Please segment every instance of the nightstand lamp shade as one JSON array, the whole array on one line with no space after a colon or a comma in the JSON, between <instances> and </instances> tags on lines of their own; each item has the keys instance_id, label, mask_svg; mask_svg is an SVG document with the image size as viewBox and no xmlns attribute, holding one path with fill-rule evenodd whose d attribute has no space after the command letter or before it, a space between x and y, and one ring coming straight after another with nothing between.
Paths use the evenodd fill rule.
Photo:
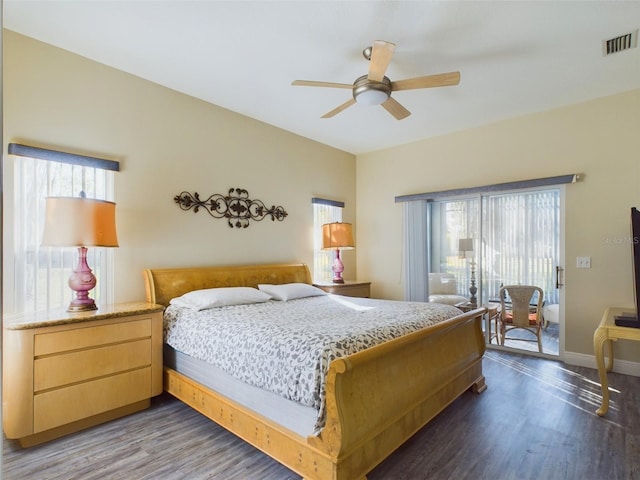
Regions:
<instances>
[{"instance_id":1,"label":"nightstand lamp shade","mask_svg":"<svg viewBox=\"0 0 640 480\"><path fill-rule=\"evenodd\" d=\"M355 244L353 238L352 224L346 223L336 222L323 225L323 250L335 250L335 256L332 268L334 274L333 283L344 283L342 276L344 270L344 266L340 257L340 250L355 249Z\"/></svg>"},{"instance_id":2,"label":"nightstand lamp shade","mask_svg":"<svg viewBox=\"0 0 640 480\"><path fill-rule=\"evenodd\" d=\"M42 245L56 247L78 247L79 258L78 263L69 279L69 287L76 292L76 297L70 304L67 310L72 312L97 309L94 300L90 298L88 292L96 286L96 279L87 263L87 246L110 247L117 247L118 243L116 231L115 214L115 203L101 200L89 199L82 197L47 197L46 202L45 224Z\"/></svg>"}]
</instances>

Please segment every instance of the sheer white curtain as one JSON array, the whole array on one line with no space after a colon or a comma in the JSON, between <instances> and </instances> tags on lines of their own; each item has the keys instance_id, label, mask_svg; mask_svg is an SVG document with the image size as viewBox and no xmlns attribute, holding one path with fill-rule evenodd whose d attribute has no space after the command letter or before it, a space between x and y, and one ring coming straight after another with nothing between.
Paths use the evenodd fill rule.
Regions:
<instances>
[{"instance_id":1,"label":"sheer white curtain","mask_svg":"<svg viewBox=\"0 0 640 480\"><path fill-rule=\"evenodd\" d=\"M404 202L403 234L404 244L403 254L404 278L404 298L408 301L428 301L429 295L428 290L429 256L428 239L429 223L427 202L422 200Z\"/></svg>"}]
</instances>

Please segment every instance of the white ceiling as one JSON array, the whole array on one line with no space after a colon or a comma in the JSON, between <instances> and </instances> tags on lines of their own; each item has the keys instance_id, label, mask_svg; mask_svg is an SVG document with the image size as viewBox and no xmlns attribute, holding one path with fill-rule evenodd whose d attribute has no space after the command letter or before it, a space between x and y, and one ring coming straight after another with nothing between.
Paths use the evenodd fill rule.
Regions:
<instances>
[{"instance_id":1,"label":"white ceiling","mask_svg":"<svg viewBox=\"0 0 640 480\"><path fill-rule=\"evenodd\" d=\"M640 1L600 1L470 1L375 2L369 1L186 1L4 0L4 27L253 118L346 151L359 154L543 110L640 88L640 47L604 58L601 41L636 30L640 25ZM462 80L458 86L394 92L393 97L413 113L399 122L381 107L353 106L329 120L319 117L350 98L350 90L291 86L294 79L350 83L367 72L368 64L360 52L377 39L393 42L397 46L386 75L392 80L460 70Z\"/></svg>"}]
</instances>

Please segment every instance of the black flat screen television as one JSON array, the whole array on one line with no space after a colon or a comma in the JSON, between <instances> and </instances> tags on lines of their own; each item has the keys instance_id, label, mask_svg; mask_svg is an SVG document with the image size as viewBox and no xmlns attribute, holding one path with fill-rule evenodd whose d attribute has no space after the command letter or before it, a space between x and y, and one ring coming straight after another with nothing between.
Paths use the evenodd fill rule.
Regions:
<instances>
[{"instance_id":1,"label":"black flat screen television","mask_svg":"<svg viewBox=\"0 0 640 480\"><path fill-rule=\"evenodd\" d=\"M636 311L616 316L614 320L617 326L640 328L640 321L639 317L640 311L640 227L640 213L635 207L631 207L631 241L633 264L633 274L634 292Z\"/></svg>"}]
</instances>

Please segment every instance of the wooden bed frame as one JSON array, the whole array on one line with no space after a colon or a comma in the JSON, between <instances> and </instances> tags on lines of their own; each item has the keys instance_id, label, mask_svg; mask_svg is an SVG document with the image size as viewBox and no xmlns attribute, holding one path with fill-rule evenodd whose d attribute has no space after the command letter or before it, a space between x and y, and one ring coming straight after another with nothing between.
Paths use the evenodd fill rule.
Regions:
<instances>
[{"instance_id":1,"label":"wooden bed frame","mask_svg":"<svg viewBox=\"0 0 640 480\"><path fill-rule=\"evenodd\" d=\"M326 383L326 425L318 437L303 437L199 384L165 366L164 387L166 391L272 457L306 479L329 480L351 480L366 479L366 474L459 396L469 389L479 393L486 389L482 368L482 357L486 347L480 325L485 308L479 308L441 323L332 362ZM168 305L170 299L192 290L228 286L256 286L260 283L280 284L297 282L311 283L309 271L305 264L268 265L144 270L148 302Z\"/></svg>"}]
</instances>

